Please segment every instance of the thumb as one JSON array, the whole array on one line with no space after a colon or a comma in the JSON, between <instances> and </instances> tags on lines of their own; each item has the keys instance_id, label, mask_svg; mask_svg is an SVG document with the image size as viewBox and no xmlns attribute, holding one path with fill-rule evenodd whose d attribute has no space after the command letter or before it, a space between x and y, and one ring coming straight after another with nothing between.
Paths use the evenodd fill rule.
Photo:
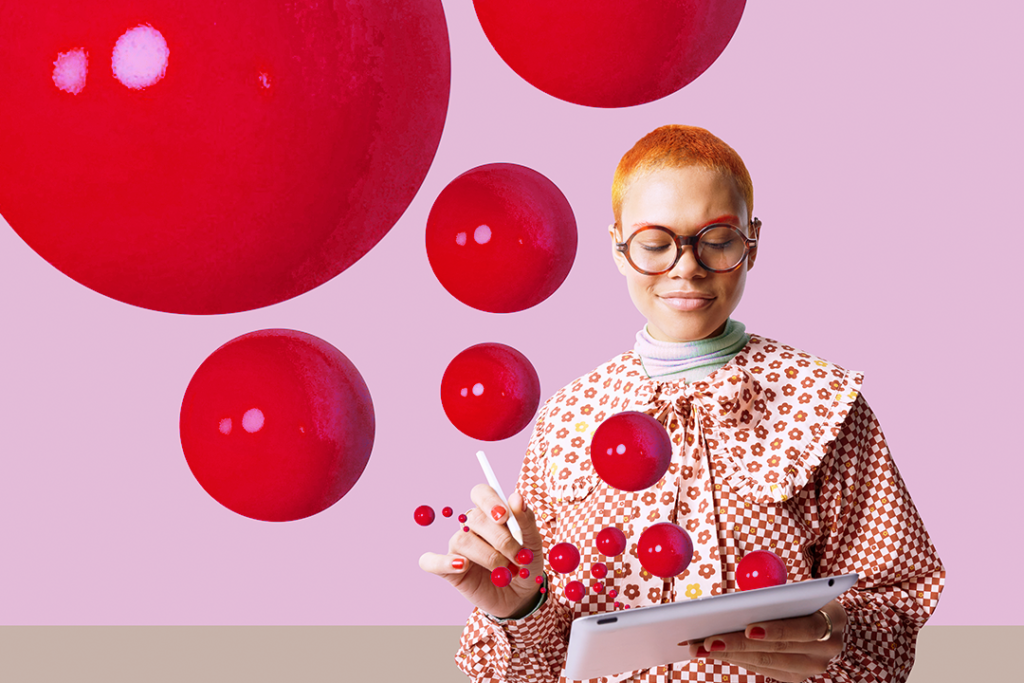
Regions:
<instances>
[{"instance_id":1,"label":"thumb","mask_svg":"<svg viewBox=\"0 0 1024 683\"><path fill-rule=\"evenodd\" d=\"M519 524L523 535L523 545L539 554L542 549L542 539L536 521L535 513L527 506L524 498L518 491L514 491L508 498L510 512Z\"/></svg>"}]
</instances>

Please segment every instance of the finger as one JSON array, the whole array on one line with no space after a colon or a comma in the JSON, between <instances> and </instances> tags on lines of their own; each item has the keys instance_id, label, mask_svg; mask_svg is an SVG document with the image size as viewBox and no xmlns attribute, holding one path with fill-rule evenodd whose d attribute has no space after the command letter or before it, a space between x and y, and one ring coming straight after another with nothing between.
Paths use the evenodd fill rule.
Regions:
<instances>
[{"instance_id":1,"label":"finger","mask_svg":"<svg viewBox=\"0 0 1024 683\"><path fill-rule=\"evenodd\" d=\"M471 499L477 507L479 509L487 513L494 522L503 524L507 514L507 509L505 504L494 490L488 484L477 484L471 491Z\"/></svg>"},{"instance_id":2,"label":"finger","mask_svg":"<svg viewBox=\"0 0 1024 683\"><path fill-rule=\"evenodd\" d=\"M464 557L473 563L481 566L489 572L499 566L507 566L510 561L502 551L494 547L493 542L480 535L474 527L474 515L470 514L468 524L471 528L469 532L459 532L452 536L449 548L451 554Z\"/></svg>"},{"instance_id":3,"label":"finger","mask_svg":"<svg viewBox=\"0 0 1024 683\"><path fill-rule=\"evenodd\" d=\"M815 642L827 632L828 625L825 617L819 611L807 616L788 619L757 623L748 625L745 631L747 637L755 640L778 641ZM835 628L833 624L833 634L835 634Z\"/></svg>"},{"instance_id":4,"label":"finger","mask_svg":"<svg viewBox=\"0 0 1024 683\"><path fill-rule=\"evenodd\" d=\"M524 498L518 491L514 491L509 498L510 513L514 516L518 523L522 532L523 538L522 546L533 551L534 557L533 565L539 567L543 565L543 541L536 520L536 514L527 506Z\"/></svg>"},{"instance_id":5,"label":"finger","mask_svg":"<svg viewBox=\"0 0 1024 683\"><path fill-rule=\"evenodd\" d=\"M419 559L419 565L421 569L430 573L449 579L462 575L466 570L469 564L466 558L458 555L450 554L439 554L431 552L426 552Z\"/></svg>"},{"instance_id":6,"label":"finger","mask_svg":"<svg viewBox=\"0 0 1024 683\"><path fill-rule=\"evenodd\" d=\"M513 537L507 525L510 513L506 505L489 485L479 484L472 490L471 497L478 507L468 513L468 526L510 561L514 561L517 553L526 543L522 545ZM531 549L539 554L540 546L537 542Z\"/></svg>"}]
</instances>

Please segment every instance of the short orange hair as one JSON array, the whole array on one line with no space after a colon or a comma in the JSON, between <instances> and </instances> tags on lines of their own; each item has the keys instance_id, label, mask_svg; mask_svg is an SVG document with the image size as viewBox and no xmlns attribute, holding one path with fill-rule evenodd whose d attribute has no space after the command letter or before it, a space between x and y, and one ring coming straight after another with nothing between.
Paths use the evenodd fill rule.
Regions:
<instances>
[{"instance_id":1,"label":"short orange hair","mask_svg":"<svg viewBox=\"0 0 1024 683\"><path fill-rule=\"evenodd\" d=\"M612 187L612 205L616 226L620 226L622 202L633 182L651 172L664 168L681 168L697 166L726 173L733 178L747 205L749 224L753 214L753 195L751 178L740 156L724 142L706 130L698 127L679 125L666 125L656 129L639 140L621 159L615 171Z\"/></svg>"}]
</instances>

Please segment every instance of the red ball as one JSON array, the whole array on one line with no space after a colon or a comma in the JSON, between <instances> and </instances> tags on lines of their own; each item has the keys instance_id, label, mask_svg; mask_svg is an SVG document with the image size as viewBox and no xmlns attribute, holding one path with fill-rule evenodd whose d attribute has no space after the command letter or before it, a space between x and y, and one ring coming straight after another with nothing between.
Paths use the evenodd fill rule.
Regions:
<instances>
[{"instance_id":1,"label":"red ball","mask_svg":"<svg viewBox=\"0 0 1024 683\"><path fill-rule=\"evenodd\" d=\"M520 565L529 565L534 560L534 554L532 550L524 547L519 550L515 558L516 562Z\"/></svg>"},{"instance_id":2,"label":"red ball","mask_svg":"<svg viewBox=\"0 0 1024 683\"><path fill-rule=\"evenodd\" d=\"M430 525L435 520L435 514L433 509L427 505L420 505L414 512L414 518L417 524L424 526Z\"/></svg>"},{"instance_id":3,"label":"red ball","mask_svg":"<svg viewBox=\"0 0 1024 683\"><path fill-rule=\"evenodd\" d=\"M449 99L450 53L441 0L411 0L397 4L366 0L332 2L259 0L58 0L5 7L0 55L0 101L18 106L0 106L0 211L29 246L66 275L104 295L144 308L177 313L212 314L249 310L292 298L335 277L377 244L405 211L424 179L440 141Z\"/></svg>"},{"instance_id":4,"label":"red ball","mask_svg":"<svg viewBox=\"0 0 1024 683\"><path fill-rule=\"evenodd\" d=\"M448 518L452 516L453 512L452 508L447 506L443 508L441 513L443 517Z\"/></svg>"},{"instance_id":5,"label":"red ball","mask_svg":"<svg viewBox=\"0 0 1024 683\"><path fill-rule=\"evenodd\" d=\"M426 249L433 272L447 291L467 305L487 312L504 313L525 310L548 298L563 282L571 269L577 249L577 233L575 217L566 198L550 180L533 170L516 164L500 163L477 167L455 178L437 197L428 218L426 233Z\"/></svg>"},{"instance_id":6,"label":"red ball","mask_svg":"<svg viewBox=\"0 0 1024 683\"><path fill-rule=\"evenodd\" d=\"M497 343L482 343L465 349L450 362L441 380L441 401L447 417L458 430L475 439L493 441L509 438L528 426L536 413L540 400L540 383L536 370L525 356L512 347Z\"/></svg>"},{"instance_id":7,"label":"red ball","mask_svg":"<svg viewBox=\"0 0 1024 683\"><path fill-rule=\"evenodd\" d=\"M653 575L664 578L675 576L683 572L690 563L693 553L692 542L686 530L675 524L665 522L655 524L643 531L640 537L637 550L641 565Z\"/></svg>"},{"instance_id":8,"label":"red ball","mask_svg":"<svg viewBox=\"0 0 1024 683\"><path fill-rule=\"evenodd\" d=\"M578 566L580 562L580 552L572 543L564 542L556 545L549 551L548 556L549 563L553 570L560 573L569 573L575 570Z\"/></svg>"},{"instance_id":9,"label":"red ball","mask_svg":"<svg viewBox=\"0 0 1024 683\"><path fill-rule=\"evenodd\" d=\"M623 532L617 527L607 527L597 534L596 544L599 551L604 555L610 557L616 556L625 551L626 545L626 538Z\"/></svg>"},{"instance_id":10,"label":"red ball","mask_svg":"<svg viewBox=\"0 0 1024 683\"><path fill-rule=\"evenodd\" d=\"M609 486L626 491L638 491L654 485L665 475L671 461L672 445L667 431L657 420L646 414L633 411L626 411L611 416L599 425L592 438L590 455L595 471Z\"/></svg>"},{"instance_id":11,"label":"red ball","mask_svg":"<svg viewBox=\"0 0 1024 683\"><path fill-rule=\"evenodd\" d=\"M599 579L604 578L607 574L607 566L603 563L594 563L591 567L591 572L592 576Z\"/></svg>"},{"instance_id":12,"label":"red ball","mask_svg":"<svg viewBox=\"0 0 1024 683\"><path fill-rule=\"evenodd\" d=\"M773 552L762 550L755 550L744 555L736 570L736 582L741 591L780 585L784 585L788 578L787 568L783 560Z\"/></svg>"},{"instance_id":13,"label":"red ball","mask_svg":"<svg viewBox=\"0 0 1024 683\"><path fill-rule=\"evenodd\" d=\"M510 68L538 89L568 102L597 107L626 107L656 100L679 90L703 73L722 53L738 26L746 0L582 0L474 0L477 16L492 46Z\"/></svg>"},{"instance_id":14,"label":"red ball","mask_svg":"<svg viewBox=\"0 0 1024 683\"><path fill-rule=\"evenodd\" d=\"M491 574L491 580L494 585L500 588L508 586L511 582L512 578L512 572L506 567L496 567Z\"/></svg>"},{"instance_id":15,"label":"red ball","mask_svg":"<svg viewBox=\"0 0 1024 683\"><path fill-rule=\"evenodd\" d=\"M567 599L574 602L581 600L586 594L586 587L579 581L570 581L565 585L564 593Z\"/></svg>"},{"instance_id":16,"label":"red ball","mask_svg":"<svg viewBox=\"0 0 1024 683\"><path fill-rule=\"evenodd\" d=\"M180 418L180 436L185 459L198 482L215 500L241 515L265 521L287 521L307 517L328 508L344 496L358 480L370 457L374 436L374 411L369 391L357 369L340 351L321 339L302 332L278 329L252 332L232 340L217 349L198 367L183 396Z\"/></svg>"},{"instance_id":17,"label":"red ball","mask_svg":"<svg viewBox=\"0 0 1024 683\"><path fill-rule=\"evenodd\" d=\"M530 569L523 567L519 569L518 574L520 578L525 579L529 578L530 574Z\"/></svg>"}]
</instances>

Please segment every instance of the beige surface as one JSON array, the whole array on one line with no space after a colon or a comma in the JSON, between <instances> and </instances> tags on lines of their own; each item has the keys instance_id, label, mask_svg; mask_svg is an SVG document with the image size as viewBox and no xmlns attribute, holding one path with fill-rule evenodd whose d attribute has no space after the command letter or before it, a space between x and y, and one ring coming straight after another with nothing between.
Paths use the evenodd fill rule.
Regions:
<instances>
[{"instance_id":1,"label":"beige surface","mask_svg":"<svg viewBox=\"0 0 1024 683\"><path fill-rule=\"evenodd\" d=\"M104 683L220 683L390 681L411 681L430 683L466 683L452 661L462 627L445 626L423 627L174 627L0 627L0 682L14 683L98 681ZM1021 679L1012 662L994 653L1012 652L1024 636L1024 626L927 626L920 636L917 662L909 683L960 681L1008 682Z\"/></svg>"}]
</instances>

